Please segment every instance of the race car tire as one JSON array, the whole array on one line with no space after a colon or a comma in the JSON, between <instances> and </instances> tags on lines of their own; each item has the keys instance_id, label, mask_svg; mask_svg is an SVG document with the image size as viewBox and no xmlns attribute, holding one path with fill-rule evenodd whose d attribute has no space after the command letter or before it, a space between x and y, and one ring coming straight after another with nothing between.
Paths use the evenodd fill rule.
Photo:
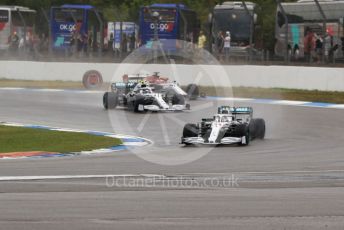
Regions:
<instances>
[{"instance_id":1,"label":"race car tire","mask_svg":"<svg viewBox=\"0 0 344 230\"><path fill-rule=\"evenodd\" d=\"M178 94L174 94L172 98L172 105L184 105L185 103L185 99L183 95Z\"/></svg>"},{"instance_id":2,"label":"race car tire","mask_svg":"<svg viewBox=\"0 0 344 230\"><path fill-rule=\"evenodd\" d=\"M198 98L199 94L199 87L195 84L190 84L188 85L187 85L186 89L186 93L187 93L190 100L196 100Z\"/></svg>"},{"instance_id":3,"label":"race car tire","mask_svg":"<svg viewBox=\"0 0 344 230\"><path fill-rule=\"evenodd\" d=\"M251 119L248 125L248 129L249 129L251 135L250 136L251 140L255 139L256 137L257 132L256 129L257 131L256 123L256 119Z\"/></svg>"},{"instance_id":4,"label":"race car tire","mask_svg":"<svg viewBox=\"0 0 344 230\"><path fill-rule=\"evenodd\" d=\"M131 111L135 112L139 112L138 107L139 109L139 104L137 100L132 100L134 101L130 101L128 104L128 109Z\"/></svg>"},{"instance_id":5,"label":"race car tire","mask_svg":"<svg viewBox=\"0 0 344 230\"><path fill-rule=\"evenodd\" d=\"M130 105L128 106L131 111L137 112L141 112L143 111L139 111L139 105L142 104L144 105L144 97L139 97L139 96L135 98L136 99L132 101L128 104Z\"/></svg>"},{"instance_id":6,"label":"race car tire","mask_svg":"<svg viewBox=\"0 0 344 230\"><path fill-rule=\"evenodd\" d=\"M245 146L249 145L250 141L250 133L248 129L247 128L245 135L242 135L246 137L245 138L246 142L244 143L240 142L242 143L239 143L240 146Z\"/></svg>"},{"instance_id":7,"label":"race car tire","mask_svg":"<svg viewBox=\"0 0 344 230\"><path fill-rule=\"evenodd\" d=\"M185 125L183 129L183 138L190 137L197 137L198 135L199 129L196 124L193 124L189 123Z\"/></svg>"},{"instance_id":8,"label":"race car tire","mask_svg":"<svg viewBox=\"0 0 344 230\"><path fill-rule=\"evenodd\" d=\"M233 128L227 130L226 135L225 133L225 137L241 137L245 135L247 130L249 130L249 125L245 124L239 124Z\"/></svg>"},{"instance_id":9,"label":"race car tire","mask_svg":"<svg viewBox=\"0 0 344 230\"><path fill-rule=\"evenodd\" d=\"M112 109L116 108L117 104L118 104L117 95L115 93L111 92L106 92L105 94L104 92L103 99L103 105L105 109Z\"/></svg>"},{"instance_id":10,"label":"race car tire","mask_svg":"<svg viewBox=\"0 0 344 230\"><path fill-rule=\"evenodd\" d=\"M255 137L259 139L264 139L265 135L265 131L266 129L265 124L265 120L260 118L256 118L258 119L255 119L255 126L256 130Z\"/></svg>"},{"instance_id":11,"label":"race car tire","mask_svg":"<svg viewBox=\"0 0 344 230\"><path fill-rule=\"evenodd\" d=\"M246 142L244 143L239 143L240 146L244 146L248 145L251 139L250 130L248 125L244 124L237 126L236 135L237 133L238 137L244 137L245 135Z\"/></svg>"},{"instance_id":12,"label":"race car tire","mask_svg":"<svg viewBox=\"0 0 344 230\"><path fill-rule=\"evenodd\" d=\"M172 104L173 99L176 94L176 92L172 89L167 89L165 93L165 95L164 99L166 103L170 103L171 102Z\"/></svg>"}]
</instances>

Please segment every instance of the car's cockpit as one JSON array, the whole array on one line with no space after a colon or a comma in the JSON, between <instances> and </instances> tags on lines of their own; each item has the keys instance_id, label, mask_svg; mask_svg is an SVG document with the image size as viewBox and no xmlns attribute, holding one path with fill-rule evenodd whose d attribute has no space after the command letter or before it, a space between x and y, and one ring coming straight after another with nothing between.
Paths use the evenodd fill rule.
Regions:
<instances>
[{"instance_id":1,"label":"car's cockpit","mask_svg":"<svg viewBox=\"0 0 344 230\"><path fill-rule=\"evenodd\" d=\"M234 118L232 115L228 114L219 114L214 116L214 121L220 123L226 123L231 122L235 119Z\"/></svg>"}]
</instances>

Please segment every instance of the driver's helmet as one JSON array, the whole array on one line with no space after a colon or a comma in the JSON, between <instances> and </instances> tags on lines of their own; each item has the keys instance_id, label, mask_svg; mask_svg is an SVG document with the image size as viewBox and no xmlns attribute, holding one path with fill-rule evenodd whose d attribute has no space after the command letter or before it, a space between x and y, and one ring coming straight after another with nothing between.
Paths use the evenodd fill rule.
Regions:
<instances>
[{"instance_id":1,"label":"driver's helmet","mask_svg":"<svg viewBox=\"0 0 344 230\"><path fill-rule=\"evenodd\" d=\"M145 80L143 79L141 80L139 80L138 83L143 87L149 83Z\"/></svg>"},{"instance_id":2,"label":"driver's helmet","mask_svg":"<svg viewBox=\"0 0 344 230\"><path fill-rule=\"evenodd\" d=\"M224 115L221 119L221 122L229 122L228 118L225 116Z\"/></svg>"},{"instance_id":3,"label":"driver's helmet","mask_svg":"<svg viewBox=\"0 0 344 230\"><path fill-rule=\"evenodd\" d=\"M151 93L151 90L148 88L142 88L140 91L141 94L147 94Z\"/></svg>"}]
</instances>

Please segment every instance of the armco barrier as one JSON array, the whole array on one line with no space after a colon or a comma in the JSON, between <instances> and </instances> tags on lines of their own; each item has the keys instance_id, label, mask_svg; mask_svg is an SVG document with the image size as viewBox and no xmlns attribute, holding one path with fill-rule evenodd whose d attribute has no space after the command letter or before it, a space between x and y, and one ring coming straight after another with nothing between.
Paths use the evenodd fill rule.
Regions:
<instances>
[{"instance_id":1,"label":"armco barrier","mask_svg":"<svg viewBox=\"0 0 344 230\"><path fill-rule=\"evenodd\" d=\"M175 72L180 84L186 85L194 81L200 69L205 69L210 73L219 68L223 68L228 74L210 76L206 76L200 79L197 84L207 86L223 86L223 82L228 82L228 76L232 86L258 87L267 88L286 88L331 91L344 91L344 68L305 67L285 66L265 66L243 65L227 65L223 66L215 65L183 65L179 64L174 66L161 64L149 64L145 65L135 64L88 63L41 62L17 61L0 61L0 78L34 80L47 80L51 81L55 80L68 81L82 81L83 74L90 70L96 70L100 72L105 82L113 80L120 80L124 73L134 74L141 70L152 72L160 72L162 75L171 77Z\"/></svg>"}]
</instances>

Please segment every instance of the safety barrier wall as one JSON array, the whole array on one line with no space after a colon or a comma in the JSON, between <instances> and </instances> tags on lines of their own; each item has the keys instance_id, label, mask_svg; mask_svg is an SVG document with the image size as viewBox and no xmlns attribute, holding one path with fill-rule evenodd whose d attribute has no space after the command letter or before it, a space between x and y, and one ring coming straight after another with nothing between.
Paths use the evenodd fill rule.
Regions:
<instances>
[{"instance_id":1,"label":"safety barrier wall","mask_svg":"<svg viewBox=\"0 0 344 230\"><path fill-rule=\"evenodd\" d=\"M134 74L140 71L155 72L160 72L162 76L173 77L182 85L185 85L194 82L200 85L209 86L240 86L270 88L287 88L313 90L312 89L328 91L344 91L344 68L305 67L285 66L266 66L244 65L227 65L223 66L217 65L184 65L178 64L174 65L154 64L122 64L100 63L76 63L54 62L3 61L0 61L0 78L34 80L47 80L52 81L56 80L67 81L81 81L85 72L89 70L97 70L102 74L104 81L118 81L124 73Z\"/></svg>"}]
</instances>

